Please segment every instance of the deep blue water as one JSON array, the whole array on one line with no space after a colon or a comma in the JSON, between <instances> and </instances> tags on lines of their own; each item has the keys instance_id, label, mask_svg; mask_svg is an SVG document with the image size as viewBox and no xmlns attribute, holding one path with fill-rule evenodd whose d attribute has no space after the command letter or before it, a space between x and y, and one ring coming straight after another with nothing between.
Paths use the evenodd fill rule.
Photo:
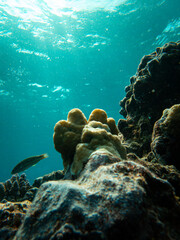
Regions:
<instances>
[{"instance_id":1,"label":"deep blue water","mask_svg":"<svg viewBox=\"0 0 180 240\"><path fill-rule=\"evenodd\" d=\"M80 108L87 117L94 108L101 108L105 110L109 117L114 117L116 121L122 117L119 113L119 102L125 95L124 89L129 83L129 78L134 74L143 55L153 52L157 46L162 46L165 42L180 40L180 0L102 0L97 1L91 0L0 0L0 181L4 181L11 177L10 171L17 163L27 157L48 152L50 156L25 172L31 183L35 178L59 169L63 169L62 161L59 153L55 151L53 144L53 129L56 122L67 117L68 112L73 108Z\"/></svg>"}]
</instances>

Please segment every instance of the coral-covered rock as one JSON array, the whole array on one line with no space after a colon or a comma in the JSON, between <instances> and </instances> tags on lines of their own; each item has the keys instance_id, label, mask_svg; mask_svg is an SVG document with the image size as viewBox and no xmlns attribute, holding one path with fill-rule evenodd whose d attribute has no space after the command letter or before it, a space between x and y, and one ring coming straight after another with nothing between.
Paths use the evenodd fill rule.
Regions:
<instances>
[{"instance_id":1,"label":"coral-covered rock","mask_svg":"<svg viewBox=\"0 0 180 240\"><path fill-rule=\"evenodd\" d=\"M27 201L20 202L16 202L12 203L13 202L0 203L0 239L5 240L9 240L13 239L14 236L20 225L21 224L26 212L29 208L31 204L31 202Z\"/></svg>"},{"instance_id":2,"label":"coral-covered rock","mask_svg":"<svg viewBox=\"0 0 180 240\"><path fill-rule=\"evenodd\" d=\"M118 125L120 131L129 145L131 144L134 146L129 146L128 151L129 152L133 151L140 156L142 156L150 151L151 136L154 123L159 119L164 109L180 102L180 86L179 82L180 76L180 66L179 62L180 56L180 42L169 42L162 47L156 49L156 51L149 55L144 56L142 59L135 76L131 77L131 84L126 87L126 97L119 103L122 108L120 112L127 120L120 119Z\"/></svg>"},{"instance_id":3,"label":"coral-covered rock","mask_svg":"<svg viewBox=\"0 0 180 240\"><path fill-rule=\"evenodd\" d=\"M42 240L49 239L53 240L62 239L77 239L82 240L89 239L102 239L106 240L115 239L129 240L152 239L156 239L160 240L167 239L180 239L180 231L179 227L180 217L180 206L171 185L168 181L161 179L140 164L133 161L123 161L119 158L101 150L96 150L91 156L83 171L81 173L78 179L73 181L69 180L51 181L46 183L41 186L27 214L14 239L17 240L32 239L36 240L40 239Z\"/></svg>"},{"instance_id":4,"label":"coral-covered rock","mask_svg":"<svg viewBox=\"0 0 180 240\"><path fill-rule=\"evenodd\" d=\"M64 172L63 170L59 170L57 171L53 171L52 173L44 175L45 176L39 177L38 178L34 180L34 182L32 186L38 188L45 182L53 180L59 180L64 178Z\"/></svg>"},{"instance_id":5,"label":"coral-covered rock","mask_svg":"<svg viewBox=\"0 0 180 240\"><path fill-rule=\"evenodd\" d=\"M28 200L32 201L32 200L34 196L33 194L30 198L26 194L32 187L29 182L26 178L26 176L24 173L19 176L18 174L14 175L12 175L11 179L9 179L5 182L4 183L0 183L0 200L1 202L4 198L5 199L9 201L19 201Z\"/></svg>"},{"instance_id":6,"label":"coral-covered rock","mask_svg":"<svg viewBox=\"0 0 180 240\"><path fill-rule=\"evenodd\" d=\"M163 164L167 164L176 166L180 171L180 159L179 155L180 143L180 104L175 104L177 105L174 105L169 109L164 110L162 117L155 123L152 136L152 140L151 147L152 151L159 162Z\"/></svg>"},{"instance_id":7,"label":"coral-covered rock","mask_svg":"<svg viewBox=\"0 0 180 240\"><path fill-rule=\"evenodd\" d=\"M91 113L88 122L83 113L78 109L74 109L69 112L68 116L67 121L63 120L59 121L55 126L54 131L54 137L53 135L55 149L62 154L64 169L67 174L69 170L72 177L77 177L82 170L88 159L91 154L98 149L105 149L112 154L122 159L126 159L126 150L124 146L122 146L120 137L118 134L118 130L116 126L114 118L107 118L107 115L105 111L100 109L96 109ZM65 176L69 178L68 174Z\"/></svg>"},{"instance_id":8,"label":"coral-covered rock","mask_svg":"<svg viewBox=\"0 0 180 240\"><path fill-rule=\"evenodd\" d=\"M154 160L154 155L155 154L149 153L153 155L149 163L149 156L148 156L145 158L138 158L137 155L136 155L132 153L127 154L127 158L128 160L137 162L137 163L142 165L149 169L149 170L160 178L161 178L168 181L173 187L174 189L175 194L180 200L180 171L176 170L178 169L172 165L163 165L159 163L158 162L155 158Z\"/></svg>"}]
</instances>

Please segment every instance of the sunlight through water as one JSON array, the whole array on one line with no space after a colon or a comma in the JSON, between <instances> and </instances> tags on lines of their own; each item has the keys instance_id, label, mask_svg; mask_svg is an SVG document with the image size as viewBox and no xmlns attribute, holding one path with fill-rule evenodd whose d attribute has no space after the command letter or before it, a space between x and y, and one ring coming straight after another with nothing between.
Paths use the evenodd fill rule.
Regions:
<instances>
[{"instance_id":1,"label":"sunlight through water","mask_svg":"<svg viewBox=\"0 0 180 240\"><path fill-rule=\"evenodd\" d=\"M149 54L159 47L169 41L177 41L180 36L180 18L178 9L179 0L46 0L0 0L0 117L0 130L1 134L0 143L3 151L0 152L0 159L4 159L0 170L12 167L10 161L17 161L28 155L36 155L47 151L54 161L51 165L51 170L44 164L36 173L32 170L30 175L32 180L35 176L40 176L59 167L56 158L52 140L54 124L61 119L66 119L68 111L73 108L80 108L87 117L93 109L98 108L104 109L117 122L120 117L119 112L120 108L119 103L125 96L125 87L129 85L130 77L134 75L143 56ZM0 174L2 178L8 178L9 171Z\"/></svg>"}]
</instances>

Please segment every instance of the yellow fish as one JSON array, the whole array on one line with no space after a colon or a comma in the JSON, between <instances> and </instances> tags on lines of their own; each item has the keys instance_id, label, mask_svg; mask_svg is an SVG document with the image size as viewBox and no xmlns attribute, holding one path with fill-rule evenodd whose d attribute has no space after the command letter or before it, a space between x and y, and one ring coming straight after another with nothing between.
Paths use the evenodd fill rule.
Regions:
<instances>
[{"instance_id":1,"label":"yellow fish","mask_svg":"<svg viewBox=\"0 0 180 240\"><path fill-rule=\"evenodd\" d=\"M11 174L15 174L23 171L31 167L32 166L33 166L39 162L41 160L48 157L48 154L45 153L45 154L34 156L27 158L18 163L13 169L11 173Z\"/></svg>"}]
</instances>

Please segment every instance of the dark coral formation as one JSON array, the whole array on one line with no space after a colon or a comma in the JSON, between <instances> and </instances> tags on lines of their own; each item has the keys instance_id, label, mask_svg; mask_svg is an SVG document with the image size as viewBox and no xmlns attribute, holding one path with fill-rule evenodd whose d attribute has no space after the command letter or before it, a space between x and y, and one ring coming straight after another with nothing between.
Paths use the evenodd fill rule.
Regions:
<instances>
[{"instance_id":1,"label":"dark coral formation","mask_svg":"<svg viewBox=\"0 0 180 240\"><path fill-rule=\"evenodd\" d=\"M19 202L13 202L0 203L0 239L3 240L9 240L13 239L13 238L22 222L22 220L23 220L27 210L28 210L31 204L31 202L26 200L27 201Z\"/></svg>"},{"instance_id":2,"label":"dark coral formation","mask_svg":"<svg viewBox=\"0 0 180 240\"><path fill-rule=\"evenodd\" d=\"M41 239L77 239L81 240L90 239L106 240L111 239L120 239L124 240L133 239L160 239L180 239L180 233L179 225L180 219L180 207L178 201L175 196L171 184L167 181L159 178L145 167L140 164L133 161L123 161L112 155L105 153L93 153L90 158L79 178L76 180L66 180L54 181L43 184L40 188L36 196L32 205L16 235L15 240L31 239L32 234L34 240L41 236Z\"/></svg>"},{"instance_id":3,"label":"dark coral formation","mask_svg":"<svg viewBox=\"0 0 180 240\"><path fill-rule=\"evenodd\" d=\"M119 103L122 108L120 112L127 120L120 119L118 125L120 131L128 142L129 146L128 145L129 152L134 152L140 156L142 156L150 151L151 136L154 123L160 118L164 109L180 102L180 86L179 82L180 76L180 66L179 62L180 56L180 42L169 42L162 47L157 48L156 51L149 55L144 56L142 59L135 76L131 77L131 84L126 87L126 97Z\"/></svg>"},{"instance_id":4,"label":"dark coral formation","mask_svg":"<svg viewBox=\"0 0 180 240\"><path fill-rule=\"evenodd\" d=\"M0 201L2 201L4 199L14 202L16 201L20 201L27 200L32 201L34 197L36 190L37 189L33 188L32 187L27 179L25 174L21 174L20 177L17 173L16 175L12 175L11 179L8 179L6 182L2 183L1 181L0 186Z\"/></svg>"},{"instance_id":5,"label":"dark coral formation","mask_svg":"<svg viewBox=\"0 0 180 240\"><path fill-rule=\"evenodd\" d=\"M55 180L59 180L63 178L64 178L64 171L60 170L51 173L38 178L34 180L34 182L31 186L24 173L19 176L18 174L14 175L9 179L5 182L0 182L0 202L4 202L8 201L15 202L28 200L32 202L38 189L43 183L48 181Z\"/></svg>"},{"instance_id":6,"label":"dark coral formation","mask_svg":"<svg viewBox=\"0 0 180 240\"><path fill-rule=\"evenodd\" d=\"M64 178L64 171L60 170L56 171L54 171L51 173L38 178L34 180L34 182L32 186L35 187L39 188L44 182L46 182L54 180L59 180Z\"/></svg>"},{"instance_id":7,"label":"dark coral formation","mask_svg":"<svg viewBox=\"0 0 180 240\"><path fill-rule=\"evenodd\" d=\"M152 138L151 148L156 158L160 163L165 164L173 165L177 167L180 171L180 160L179 156L180 142L180 104L175 104L177 105L174 105L169 109L164 110L162 117L155 123L153 131Z\"/></svg>"}]
</instances>

